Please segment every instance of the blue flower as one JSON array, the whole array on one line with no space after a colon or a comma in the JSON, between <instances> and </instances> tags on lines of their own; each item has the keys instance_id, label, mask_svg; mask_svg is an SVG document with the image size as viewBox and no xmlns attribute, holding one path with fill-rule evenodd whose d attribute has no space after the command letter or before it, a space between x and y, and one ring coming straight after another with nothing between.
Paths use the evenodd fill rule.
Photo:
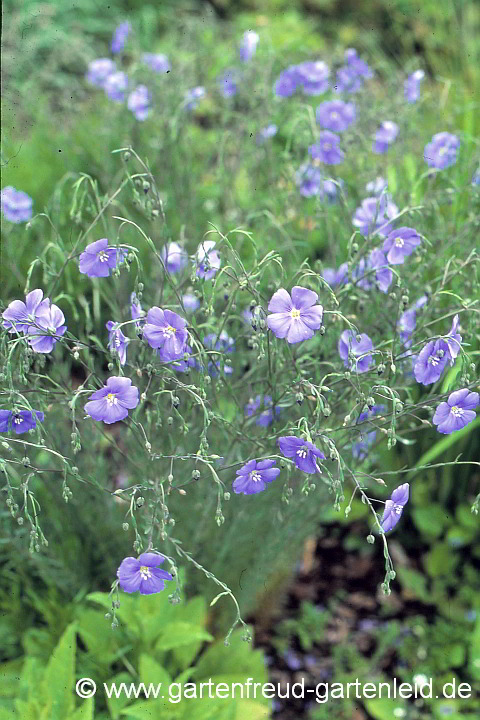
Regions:
<instances>
[{"instance_id":1,"label":"blue flower","mask_svg":"<svg viewBox=\"0 0 480 720\"><path fill-rule=\"evenodd\" d=\"M278 407L273 408L273 404L272 397L268 395L257 395L255 399L251 398L246 405L244 410L247 417L257 416L255 422L257 426L267 427L272 423L274 416L274 409L276 414L280 413L280 408ZM258 411L263 405L263 408L259 414Z\"/></svg>"},{"instance_id":2,"label":"blue flower","mask_svg":"<svg viewBox=\"0 0 480 720\"><path fill-rule=\"evenodd\" d=\"M407 101L412 104L417 102L420 96L420 83L424 78L425 74L423 70L419 69L410 75L408 77L405 81L404 86L404 96Z\"/></svg>"},{"instance_id":3,"label":"blue flower","mask_svg":"<svg viewBox=\"0 0 480 720\"><path fill-rule=\"evenodd\" d=\"M14 412L7 410L0 410L0 432L5 433L13 431L17 434L21 434L35 428L38 421L43 423L44 419L44 413L40 411L34 410L33 413L30 411L24 411Z\"/></svg>"},{"instance_id":4,"label":"blue flower","mask_svg":"<svg viewBox=\"0 0 480 720\"><path fill-rule=\"evenodd\" d=\"M297 468L308 474L322 473L317 463L317 458L324 459L325 455L312 443L304 439L293 436L284 436L279 438L277 442L282 453L287 457L293 459Z\"/></svg>"},{"instance_id":5,"label":"blue flower","mask_svg":"<svg viewBox=\"0 0 480 720\"><path fill-rule=\"evenodd\" d=\"M122 23L115 29L111 44L111 51L115 54L121 52L124 48L125 43L131 29L131 24L127 21Z\"/></svg>"},{"instance_id":6,"label":"blue flower","mask_svg":"<svg viewBox=\"0 0 480 720\"><path fill-rule=\"evenodd\" d=\"M127 345L130 341L123 333L116 322L108 321L105 326L109 332L109 339L108 346L112 354L117 354L122 366L126 364L126 359Z\"/></svg>"},{"instance_id":7,"label":"blue flower","mask_svg":"<svg viewBox=\"0 0 480 720\"><path fill-rule=\"evenodd\" d=\"M407 503L409 499L409 483L404 483L396 488L392 493L390 499L386 501L385 508L381 523L382 530L386 533L393 529L399 521L403 512L404 507Z\"/></svg>"},{"instance_id":8,"label":"blue flower","mask_svg":"<svg viewBox=\"0 0 480 720\"><path fill-rule=\"evenodd\" d=\"M265 490L268 483L272 482L280 473L280 469L275 467L275 460L267 460L262 461L252 460L248 462L236 472L237 477L233 483L233 489L236 494L244 493L245 495L256 494Z\"/></svg>"},{"instance_id":9,"label":"blue flower","mask_svg":"<svg viewBox=\"0 0 480 720\"><path fill-rule=\"evenodd\" d=\"M244 33L241 44L239 49L240 59L244 62L248 62L255 54L257 45L259 41L259 35L255 31L249 30Z\"/></svg>"},{"instance_id":10,"label":"blue flower","mask_svg":"<svg viewBox=\"0 0 480 720\"><path fill-rule=\"evenodd\" d=\"M31 219L33 202L32 198L25 192L17 190L11 186L7 186L1 190L0 197L1 209L5 219L16 224L26 222Z\"/></svg>"}]
</instances>

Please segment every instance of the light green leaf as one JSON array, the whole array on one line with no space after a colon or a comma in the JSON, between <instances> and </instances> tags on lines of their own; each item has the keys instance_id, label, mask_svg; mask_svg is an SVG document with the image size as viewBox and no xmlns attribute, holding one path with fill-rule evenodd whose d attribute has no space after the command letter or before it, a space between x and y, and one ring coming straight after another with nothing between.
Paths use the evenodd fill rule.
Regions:
<instances>
[{"instance_id":1,"label":"light green leaf","mask_svg":"<svg viewBox=\"0 0 480 720\"><path fill-rule=\"evenodd\" d=\"M373 698L375 699L364 700L365 707L371 716L376 720L391 720L396 717L395 710L402 708L403 710L405 704L403 700L386 698Z\"/></svg>"},{"instance_id":2,"label":"light green leaf","mask_svg":"<svg viewBox=\"0 0 480 720\"><path fill-rule=\"evenodd\" d=\"M182 707L182 703L173 704L166 698L164 699L140 701L132 705L125 708L121 711L121 715L126 715L129 719L142 720L179 720L184 717L184 712Z\"/></svg>"},{"instance_id":3,"label":"light green leaf","mask_svg":"<svg viewBox=\"0 0 480 720\"><path fill-rule=\"evenodd\" d=\"M82 703L75 711L72 715L69 716L68 720L94 720L94 698L86 698Z\"/></svg>"},{"instance_id":4,"label":"light green leaf","mask_svg":"<svg viewBox=\"0 0 480 720\"><path fill-rule=\"evenodd\" d=\"M459 561L459 557L453 553L446 543L437 543L424 557L426 570L431 577L436 577L445 576L453 572Z\"/></svg>"},{"instance_id":5,"label":"light green leaf","mask_svg":"<svg viewBox=\"0 0 480 720\"><path fill-rule=\"evenodd\" d=\"M421 533L426 536L433 538L440 537L443 533L446 526L451 523L451 519L447 514L445 508L438 504L431 504L424 507L415 507L412 511L412 516L415 524Z\"/></svg>"},{"instance_id":6,"label":"light green leaf","mask_svg":"<svg viewBox=\"0 0 480 720\"><path fill-rule=\"evenodd\" d=\"M400 566L396 568L397 572L397 576L403 588L411 593L414 597L426 602L431 602L431 595L427 588L427 578L422 574L412 569Z\"/></svg>"},{"instance_id":7,"label":"light green leaf","mask_svg":"<svg viewBox=\"0 0 480 720\"><path fill-rule=\"evenodd\" d=\"M74 709L75 660L76 650L76 626L73 622L66 629L48 662L44 676L41 691L41 697L45 704L42 708L42 717L46 720L64 720Z\"/></svg>"},{"instance_id":8,"label":"light green leaf","mask_svg":"<svg viewBox=\"0 0 480 720\"><path fill-rule=\"evenodd\" d=\"M192 642L205 641L212 641L213 637L206 631L194 624L182 621L173 621L168 627L164 628L164 634L160 637L155 646L155 651L164 651L183 646L192 644Z\"/></svg>"},{"instance_id":9,"label":"light green leaf","mask_svg":"<svg viewBox=\"0 0 480 720\"><path fill-rule=\"evenodd\" d=\"M158 663L152 658L145 654L141 654L139 662L139 681L144 683L147 687L150 684L156 686L161 683L166 692L168 686L172 681L172 680L168 672Z\"/></svg>"},{"instance_id":10,"label":"light green leaf","mask_svg":"<svg viewBox=\"0 0 480 720\"><path fill-rule=\"evenodd\" d=\"M114 692L112 692L111 697L105 692L105 696L108 708L113 720L117 720L125 706L131 701L123 691L117 699ZM122 672L108 679L105 684L109 687L114 683L119 690L121 683L125 683L128 687L135 682L133 677L128 672Z\"/></svg>"}]
</instances>

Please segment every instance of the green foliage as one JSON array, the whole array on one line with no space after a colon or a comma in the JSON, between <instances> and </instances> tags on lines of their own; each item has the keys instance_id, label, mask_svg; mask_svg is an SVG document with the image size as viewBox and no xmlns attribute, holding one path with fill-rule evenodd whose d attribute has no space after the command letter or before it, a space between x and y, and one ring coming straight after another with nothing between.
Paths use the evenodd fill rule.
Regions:
<instances>
[{"instance_id":1,"label":"green foliage","mask_svg":"<svg viewBox=\"0 0 480 720\"><path fill-rule=\"evenodd\" d=\"M297 638L300 645L304 651L310 651L314 643L319 642L323 639L325 627L329 619L329 613L321 611L308 601L303 601L297 618L283 620L278 624L274 641L274 645L279 654L283 654L291 646L293 638Z\"/></svg>"},{"instance_id":2,"label":"green foliage","mask_svg":"<svg viewBox=\"0 0 480 720\"><path fill-rule=\"evenodd\" d=\"M229 720L239 720L247 716L260 720L270 715L264 699L248 699L245 688L243 700L239 691L236 698L227 700L214 694L217 683L244 683L249 676L257 682L266 682L264 659L260 650L252 650L250 643L242 642L241 633L235 632L231 637L231 645L227 648L222 641L215 643L205 628L207 613L204 598L196 597L182 605L171 605L165 592L155 598L139 595L131 596L122 594L117 612L121 624L114 631L105 617L105 609L111 609L112 601L108 594L93 593L75 609L75 621L67 625L46 663L43 655L36 655L34 649L23 657L0 666L0 697L10 713L9 720L96 720L126 718L189 718L203 720L213 716ZM97 689L96 697L76 702L75 685L77 678L88 678L95 682ZM201 697L201 684L212 678L212 697ZM121 689L121 682L127 686L144 684L137 697ZM190 696L194 699L187 699L186 683L190 683ZM157 696L148 688L158 688L161 683L162 691L157 690ZM112 690L112 682L117 684L118 696ZM87 693L92 689L90 685L82 690Z\"/></svg>"}]
</instances>

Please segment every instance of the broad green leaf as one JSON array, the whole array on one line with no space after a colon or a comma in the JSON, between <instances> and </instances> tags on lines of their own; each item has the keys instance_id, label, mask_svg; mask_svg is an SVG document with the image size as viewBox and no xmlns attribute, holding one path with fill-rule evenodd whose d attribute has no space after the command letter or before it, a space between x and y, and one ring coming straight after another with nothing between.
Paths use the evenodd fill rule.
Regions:
<instances>
[{"instance_id":1,"label":"broad green leaf","mask_svg":"<svg viewBox=\"0 0 480 720\"><path fill-rule=\"evenodd\" d=\"M82 704L69 716L68 720L94 720L94 698L88 698L83 700Z\"/></svg>"},{"instance_id":2,"label":"broad green leaf","mask_svg":"<svg viewBox=\"0 0 480 720\"><path fill-rule=\"evenodd\" d=\"M250 643L242 641L242 630L237 630L232 634L229 647L225 646L223 640L217 641L204 652L197 663L195 676L196 682L218 675L220 668L223 675L234 675L242 681L251 676L255 682L266 682L267 679L263 655L261 651L253 649Z\"/></svg>"},{"instance_id":3,"label":"broad green leaf","mask_svg":"<svg viewBox=\"0 0 480 720\"><path fill-rule=\"evenodd\" d=\"M237 713L234 720L245 720L246 717L249 720L260 720L270 717L270 709L260 702L253 700L244 699L237 702Z\"/></svg>"},{"instance_id":4,"label":"broad green leaf","mask_svg":"<svg viewBox=\"0 0 480 720\"><path fill-rule=\"evenodd\" d=\"M456 509L455 516L460 525L461 525L467 529L472 530L476 532L480 532L480 525L479 521L478 516L473 513L472 512L469 505L459 505Z\"/></svg>"},{"instance_id":5,"label":"broad green leaf","mask_svg":"<svg viewBox=\"0 0 480 720\"><path fill-rule=\"evenodd\" d=\"M422 534L432 538L441 537L446 526L451 523L451 519L447 514L445 508L438 504L432 504L424 507L415 507L412 511L412 516L415 524Z\"/></svg>"},{"instance_id":6,"label":"broad green leaf","mask_svg":"<svg viewBox=\"0 0 480 720\"><path fill-rule=\"evenodd\" d=\"M20 699L27 701L33 693L35 688L40 688L45 671L45 665L41 660L35 657L30 657L27 655L21 674L17 697Z\"/></svg>"},{"instance_id":7,"label":"broad green leaf","mask_svg":"<svg viewBox=\"0 0 480 720\"><path fill-rule=\"evenodd\" d=\"M428 573L431 577L437 577L447 575L453 572L459 561L459 557L455 554L454 554L446 543L437 543L424 557L425 566Z\"/></svg>"},{"instance_id":8,"label":"broad green leaf","mask_svg":"<svg viewBox=\"0 0 480 720\"><path fill-rule=\"evenodd\" d=\"M176 620L184 620L190 623L194 623L200 628L204 629L206 624L207 616L206 600L201 595L193 598L183 605L177 606ZM177 670L181 670L189 666L197 655L205 640L194 641L190 644L178 647L173 650L173 655Z\"/></svg>"},{"instance_id":9,"label":"broad green leaf","mask_svg":"<svg viewBox=\"0 0 480 720\"><path fill-rule=\"evenodd\" d=\"M447 533L446 538L447 543L452 547L455 548L463 547L471 544L476 534L476 530L456 525L456 526L450 528Z\"/></svg>"},{"instance_id":10,"label":"broad green leaf","mask_svg":"<svg viewBox=\"0 0 480 720\"><path fill-rule=\"evenodd\" d=\"M66 629L48 662L43 679L41 696L45 703L45 707L42 707L42 720L64 720L74 709L75 662L76 646L76 627L73 622Z\"/></svg>"},{"instance_id":11,"label":"broad green leaf","mask_svg":"<svg viewBox=\"0 0 480 720\"><path fill-rule=\"evenodd\" d=\"M83 642L87 647L89 654L95 662L105 666L110 664L118 652L119 644L119 631L113 632L110 625L103 612L89 607L81 607L76 614L77 630Z\"/></svg>"},{"instance_id":12,"label":"broad green leaf","mask_svg":"<svg viewBox=\"0 0 480 720\"><path fill-rule=\"evenodd\" d=\"M120 621L125 624L128 629L137 637L141 637L141 624L136 612L137 602L137 597L124 593L120 593L120 606L116 612ZM88 595L87 600L102 605L106 610L111 611L112 601L111 597L106 593L95 592Z\"/></svg>"},{"instance_id":13,"label":"broad green leaf","mask_svg":"<svg viewBox=\"0 0 480 720\"><path fill-rule=\"evenodd\" d=\"M121 712L128 704L130 700L124 692L120 693L118 699L113 691L109 698L110 690L109 693L105 693L105 697L110 714L114 720L116 720L120 716ZM114 684L118 690L122 682L129 686L136 681L128 672L122 672L108 679L105 684L109 687Z\"/></svg>"},{"instance_id":14,"label":"broad green leaf","mask_svg":"<svg viewBox=\"0 0 480 720\"><path fill-rule=\"evenodd\" d=\"M136 595L136 607L135 611L139 626L141 629L141 637L146 645L152 647L161 633L166 631L171 622L175 620L177 616L176 611L178 606L172 605L168 600L168 592L163 592L153 596L149 595Z\"/></svg>"},{"instance_id":15,"label":"broad green leaf","mask_svg":"<svg viewBox=\"0 0 480 720\"><path fill-rule=\"evenodd\" d=\"M141 654L139 661L139 682L142 682L146 685L152 684L152 685L156 686L161 683L165 690L166 695L167 688L172 680L168 672L158 663L152 658L145 654Z\"/></svg>"},{"instance_id":16,"label":"broad green leaf","mask_svg":"<svg viewBox=\"0 0 480 720\"><path fill-rule=\"evenodd\" d=\"M426 602L431 602L431 597L430 593L427 589L427 578L422 574L412 569L400 566L396 568L397 572L397 576L403 588L411 593L414 597Z\"/></svg>"},{"instance_id":17,"label":"broad green leaf","mask_svg":"<svg viewBox=\"0 0 480 720\"><path fill-rule=\"evenodd\" d=\"M165 699L139 701L125 708L121 711L121 715L137 720L179 720L185 717L183 708L181 707L182 703L175 704L170 702L166 697Z\"/></svg>"},{"instance_id":18,"label":"broad green leaf","mask_svg":"<svg viewBox=\"0 0 480 720\"><path fill-rule=\"evenodd\" d=\"M399 699L381 698L376 698L372 699L365 699L364 702L365 707L370 715L376 720L391 720L397 716L394 710L402 709L404 710L404 701Z\"/></svg>"},{"instance_id":19,"label":"broad green leaf","mask_svg":"<svg viewBox=\"0 0 480 720\"><path fill-rule=\"evenodd\" d=\"M19 716L16 713L14 704L12 700L7 700L3 699L2 702L2 706L0 706L0 720L16 720L20 720Z\"/></svg>"},{"instance_id":20,"label":"broad green leaf","mask_svg":"<svg viewBox=\"0 0 480 720\"><path fill-rule=\"evenodd\" d=\"M203 641L212 641L213 637L206 631L200 627L191 623L180 621L174 621L165 628L164 632L155 645L155 651L165 651L184 646L190 645L194 642Z\"/></svg>"}]
</instances>

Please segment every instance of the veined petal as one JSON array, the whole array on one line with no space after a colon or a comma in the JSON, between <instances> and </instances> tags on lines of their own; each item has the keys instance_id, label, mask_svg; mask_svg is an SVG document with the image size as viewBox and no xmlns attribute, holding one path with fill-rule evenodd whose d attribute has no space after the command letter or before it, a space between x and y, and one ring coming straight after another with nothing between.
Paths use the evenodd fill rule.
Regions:
<instances>
[{"instance_id":1,"label":"veined petal","mask_svg":"<svg viewBox=\"0 0 480 720\"><path fill-rule=\"evenodd\" d=\"M290 296L286 290L282 288L275 292L270 301L268 307L268 311L275 313L288 313L292 310L293 306Z\"/></svg>"},{"instance_id":2,"label":"veined petal","mask_svg":"<svg viewBox=\"0 0 480 720\"><path fill-rule=\"evenodd\" d=\"M293 305L296 309L306 309L310 307L315 304L318 299L318 294L315 292L306 288L299 286L293 286L291 294Z\"/></svg>"}]
</instances>

